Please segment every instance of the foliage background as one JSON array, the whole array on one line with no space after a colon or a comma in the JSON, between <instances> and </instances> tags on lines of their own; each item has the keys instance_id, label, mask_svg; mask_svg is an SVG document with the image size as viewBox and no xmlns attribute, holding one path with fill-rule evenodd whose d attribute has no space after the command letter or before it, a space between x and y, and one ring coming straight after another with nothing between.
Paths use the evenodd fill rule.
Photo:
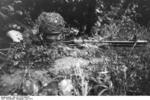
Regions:
<instances>
[{"instance_id":1,"label":"foliage background","mask_svg":"<svg viewBox=\"0 0 150 100\"><path fill-rule=\"evenodd\" d=\"M11 24L17 24L24 28L22 30L31 29L37 24L36 22L38 17L43 11L50 12L57 12L61 14L67 23L65 27L73 27L79 29L79 37L85 37L89 36L95 39L100 38L107 40L130 40L133 35L136 35L138 39L144 39L149 41L149 30L149 26L150 16L148 12L150 12L150 4L149 0L1 0L0 3L0 32L3 37L8 30L12 29ZM87 48L84 50L90 53L85 56L82 50L78 53L76 49L77 57L79 56L83 58L89 59L92 57L97 57L102 58L103 56L105 60L101 64L95 65L92 70L88 67L89 72L77 73L75 74L85 81L81 82L77 78L73 79L80 84L75 84L75 90L79 90L74 94L79 95L144 95L149 95L150 93L149 89L150 83L150 65L149 61L150 57L150 48L149 44L142 48L134 48L132 51L132 48L118 48L108 47L96 49L91 49ZM6 87L1 86L0 93L8 95L11 90L11 93L15 93L17 91L22 91L27 94L38 95L33 93L35 89L28 90L28 87L24 86L26 88L21 88L22 83L19 82L24 75L28 75L32 73L34 77L32 78L31 84L34 84L37 77L35 77L37 74L41 77L40 81L44 81L46 83L52 83L46 81L58 77L60 73L55 75L53 76L48 76L47 72L45 72L54 61L58 58L63 57L70 56L72 52L70 53L62 48L53 47L37 46L38 45L30 46L26 45L26 41L25 44L12 45L12 47L7 55L10 60L6 62L4 67L1 67L1 74L4 74L1 79L1 85L6 84ZM90 88L88 93L82 91L87 90L84 86L86 82ZM76 86L81 86L83 90L81 90ZM83 79L86 77L89 82L87 82ZM100 69L95 66L102 66ZM11 80L13 84L8 84ZM25 78L25 82L29 79ZM103 90L107 90L105 94ZM67 72L65 72L65 75L63 74L65 77ZM7 90L3 91L5 87ZM41 72L35 72L38 70ZM16 87L14 89L14 83Z\"/></svg>"}]
</instances>

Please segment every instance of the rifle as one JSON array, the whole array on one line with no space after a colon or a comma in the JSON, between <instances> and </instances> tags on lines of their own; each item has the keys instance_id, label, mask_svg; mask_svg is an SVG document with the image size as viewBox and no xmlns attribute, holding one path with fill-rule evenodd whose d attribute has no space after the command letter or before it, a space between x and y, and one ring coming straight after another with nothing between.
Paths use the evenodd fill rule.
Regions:
<instances>
[{"instance_id":1,"label":"rifle","mask_svg":"<svg viewBox=\"0 0 150 100\"><path fill-rule=\"evenodd\" d=\"M107 46L122 47L139 47L144 46L148 44L148 41L147 40L143 40L129 41L104 41L92 40L88 40L81 39L77 40L72 40L66 41L62 41L60 42L71 44L78 44L91 43L95 43L93 44L97 43L101 46Z\"/></svg>"}]
</instances>

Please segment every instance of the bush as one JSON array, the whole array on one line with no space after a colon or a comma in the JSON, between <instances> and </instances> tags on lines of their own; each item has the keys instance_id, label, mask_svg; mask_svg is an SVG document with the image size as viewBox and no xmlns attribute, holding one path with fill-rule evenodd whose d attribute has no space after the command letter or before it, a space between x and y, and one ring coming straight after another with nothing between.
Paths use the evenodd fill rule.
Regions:
<instances>
[{"instance_id":1,"label":"bush","mask_svg":"<svg viewBox=\"0 0 150 100\"><path fill-rule=\"evenodd\" d=\"M100 0L84 0L63 0L59 1L55 0L49 1L20 0L8 1L6 0L0 3L2 6L1 11L5 10L9 12L6 15L14 19L23 18L23 20L16 20L25 24L20 24L24 29L24 33L28 33L29 36L23 36L26 37L21 43L13 43L7 52L7 61L2 64L0 71L1 76L0 79L0 91L1 95L17 94L18 95L88 95L150 95L149 86L149 57L149 45L142 48L133 47L129 48L121 47L103 46L99 43L63 43L63 41L45 42L43 37L40 36L48 28L48 33L54 30L60 30L53 27L52 23L56 26L60 26L67 29L66 33L68 37L63 39L76 39L80 38L81 40L85 39L94 40L131 40L134 35L136 35L138 39L145 39L149 41L149 30L135 22L135 9L134 2L130 5L128 1L125 0L113 2ZM77 37L73 36L69 33L75 26L81 34ZM37 35L32 34L33 29L40 33ZM18 10L21 6L21 12L18 13ZM11 18L11 21L7 24L13 23ZM88 39L84 36L88 34ZM50 11L54 13L45 13ZM43 30L39 30L42 26ZM65 9L67 13L64 13Z\"/></svg>"}]
</instances>

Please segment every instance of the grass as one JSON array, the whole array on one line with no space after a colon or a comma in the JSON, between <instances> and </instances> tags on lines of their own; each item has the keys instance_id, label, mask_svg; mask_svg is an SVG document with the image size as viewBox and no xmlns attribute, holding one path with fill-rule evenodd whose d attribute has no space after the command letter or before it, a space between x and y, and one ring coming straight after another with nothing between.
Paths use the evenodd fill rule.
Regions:
<instances>
[{"instance_id":1,"label":"grass","mask_svg":"<svg viewBox=\"0 0 150 100\"><path fill-rule=\"evenodd\" d=\"M72 95L81 96L94 95L98 96L105 95L150 95L149 83L150 85L149 78L150 72L149 65L149 44L143 48L134 48L131 53L132 48L116 48L108 46L100 48L99 49L98 44L90 44L95 46L80 48L79 49L76 45L72 47L66 44L61 43L43 44L39 45L30 43L29 45L27 41L23 41L22 43L12 44L7 53L8 61L1 68L1 72L0 84L0 91L1 95L17 94L18 95ZM107 40L129 40L131 36L135 33L139 39L144 39L148 40L149 31L145 28L138 25L134 22L130 20L119 20L112 23L101 26L97 33L96 36L90 37L96 39L97 36L101 38L105 38ZM67 83L69 87L65 87L68 89L67 93L61 90L60 86L63 81Z\"/></svg>"}]
</instances>

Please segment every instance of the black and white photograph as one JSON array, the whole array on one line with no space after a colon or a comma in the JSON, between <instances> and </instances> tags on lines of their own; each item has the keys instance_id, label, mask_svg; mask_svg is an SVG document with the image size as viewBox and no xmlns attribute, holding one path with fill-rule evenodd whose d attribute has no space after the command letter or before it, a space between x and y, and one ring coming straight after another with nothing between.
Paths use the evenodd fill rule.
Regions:
<instances>
[{"instance_id":1,"label":"black and white photograph","mask_svg":"<svg viewBox=\"0 0 150 100\"><path fill-rule=\"evenodd\" d=\"M29 96L106 96L150 96L150 21L150 0L0 0L0 96L0 100L34 100ZM6 98L8 96L15 97L15 99ZM22 96L22 99L17 98L17 96Z\"/></svg>"}]
</instances>

